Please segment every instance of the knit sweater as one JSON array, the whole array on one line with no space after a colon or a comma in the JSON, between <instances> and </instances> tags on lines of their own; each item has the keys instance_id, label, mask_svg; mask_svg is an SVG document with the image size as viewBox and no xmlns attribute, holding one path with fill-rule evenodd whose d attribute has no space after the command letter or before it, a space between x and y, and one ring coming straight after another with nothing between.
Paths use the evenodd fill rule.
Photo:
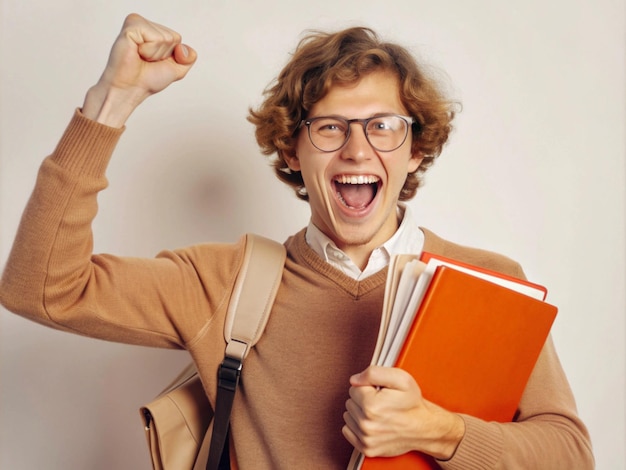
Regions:
<instances>
[{"instance_id":1,"label":"knit sweater","mask_svg":"<svg viewBox=\"0 0 626 470\"><path fill-rule=\"evenodd\" d=\"M216 371L224 350L223 326L229 297L242 259L244 240L229 244L202 244L160 253L153 260L92 254L92 223L97 211L96 194L106 187L105 169L122 132L85 119L77 110L53 154L44 160L0 283L0 302L9 310L50 327L101 339L140 345L188 350L196 363L211 403L215 403ZM264 335L249 355L233 409L230 428L239 469L346 469L352 449L341 433L349 376L366 368L370 361L378 330L387 269L358 282L329 265L308 246L302 230L286 240L287 256L282 282ZM466 432L453 458L439 464L446 469L546 468L553 469L593 468L593 458L586 428L577 416L574 399L552 344L548 339L528 384L513 423L490 423L465 415ZM449 243L425 229L425 250L523 278L519 264L494 253Z\"/></svg>"}]
</instances>

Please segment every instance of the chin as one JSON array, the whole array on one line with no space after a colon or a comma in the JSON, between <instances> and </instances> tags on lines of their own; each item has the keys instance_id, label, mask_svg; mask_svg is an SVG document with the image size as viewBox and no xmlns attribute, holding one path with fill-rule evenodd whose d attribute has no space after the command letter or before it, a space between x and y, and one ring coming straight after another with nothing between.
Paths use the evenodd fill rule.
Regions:
<instances>
[{"instance_id":1,"label":"chin","mask_svg":"<svg viewBox=\"0 0 626 470\"><path fill-rule=\"evenodd\" d=\"M369 230L365 230L356 228L351 230L343 231L336 232L336 235L335 235L338 247L345 246L355 247L356 246L366 246L370 244L374 239L378 231L374 231L373 233Z\"/></svg>"}]
</instances>

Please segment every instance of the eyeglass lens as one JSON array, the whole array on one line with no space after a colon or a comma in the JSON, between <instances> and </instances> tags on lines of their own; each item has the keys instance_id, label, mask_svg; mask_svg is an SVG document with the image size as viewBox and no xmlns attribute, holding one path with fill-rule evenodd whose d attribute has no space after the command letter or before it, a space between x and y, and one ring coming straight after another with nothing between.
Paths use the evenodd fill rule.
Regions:
<instances>
[{"instance_id":1,"label":"eyeglass lens","mask_svg":"<svg viewBox=\"0 0 626 470\"><path fill-rule=\"evenodd\" d=\"M408 122L398 115L385 115L362 120L347 120L335 117L321 117L312 119L308 123L310 139L314 146L323 151L329 152L337 150L345 144L350 136L350 122L360 122L364 127L367 140L378 151L391 151L400 147L404 142L408 133Z\"/></svg>"}]
</instances>

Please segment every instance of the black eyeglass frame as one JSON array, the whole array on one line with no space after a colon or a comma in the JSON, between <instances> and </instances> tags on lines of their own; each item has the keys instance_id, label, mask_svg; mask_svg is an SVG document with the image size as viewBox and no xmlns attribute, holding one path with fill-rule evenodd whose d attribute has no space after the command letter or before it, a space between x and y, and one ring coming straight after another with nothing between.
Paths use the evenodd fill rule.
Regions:
<instances>
[{"instance_id":1,"label":"black eyeglass frame","mask_svg":"<svg viewBox=\"0 0 626 470\"><path fill-rule=\"evenodd\" d=\"M337 151L347 144L351 135L351 123L357 123L361 124L367 140L371 147L380 152L391 152L396 150L402 146L406 140L409 130L412 130L414 125L419 125L419 122L414 118L410 116L406 116L393 113L375 115L368 118L360 118L348 119L338 116L319 116L301 120L296 130L300 129L303 125L307 127L309 140L314 147L322 152L328 153ZM406 129L405 134L399 145L392 149L384 150L377 148L370 140L367 128L370 121L381 118L390 116L397 117L403 120L406 124ZM347 123L344 142L339 146L332 150L326 150L319 147L315 144L311 135L311 124L320 119L334 119Z\"/></svg>"}]
</instances>

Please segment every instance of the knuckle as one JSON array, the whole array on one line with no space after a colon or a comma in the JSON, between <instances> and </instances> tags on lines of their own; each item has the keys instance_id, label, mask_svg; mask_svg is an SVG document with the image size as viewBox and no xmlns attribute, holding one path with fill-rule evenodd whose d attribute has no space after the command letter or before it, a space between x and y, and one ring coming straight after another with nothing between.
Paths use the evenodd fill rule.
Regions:
<instances>
[{"instance_id":1,"label":"knuckle","mask_svg":"<svg viewBox=\"0 0 626 470\"><path fill-rule=\"evenodd\" d=\"M378 456L376 452L371 448L365 445L364 445L361 451L361 452L364 456L369 458L376 457Z\"/></svg>"},{"instance_id":2,"label":"knuckle","mask_svg":"<svg viewBox=\"0 0 626 470\"><path fill-rule=\"evenodd\" d=\"M363 413L365 417L369 420L376 420L381 416L382 412L381 406L379 400L373 399L365 399L362 408Z\"/></svg>"},{"instance_id":3,"label":"knuckle","mask_svg":"<svg viewBox=\"0 0 626 470\"><path fill-rule=\"evenodd\" d=\"M180 42L181 38L180 34L177 33L173 31L164 31L162 35L163 42L167 43L168 44L176 44Z\"/></svg>"},{"instance_id":4,"label":"knuckle","mask_svg":"<svg viewBox=\"0 0 626 470\"><path fill-rule=\"evenodd\" d=\"M375 457L379 455L378 448L378 444L374 438L370 436L361 436L361 452L367 457Z\"/></svg>"},{"instance_id":5,"label":"knuckle","mask_svg":"<svg viewBox=\"0 0 626 470\"><path fill-rule=\"evenodd\" d=\"M141 16L136 13L131 13L126 16L126 17L124 21L124 26L126 27L135 23L143 19Z\"/></svg>"},{"instance_id":6,"label":"knuckle","mask_svg":"<svg viewBox=\"0 0 626 470\"><path fill-rule=\"evenodd\" d=\"M374 436L376 429L375 424L370 420L363 420L360 424L360 429L362 433L364 442L372 444L371 443L372 436Z\"/></svg>"},{"instance_id":7,"label":"knuckle","mask_svg":"<svg viewBox=\"0 0 626 470\"><path fill-rule=\"evenodd\" d=\"M414 381L412 377L410 375L406 374L402 374L401 376L400 374L399 380L403 389L408 389L413 385Z\"/></svg>"}]
</instances>

